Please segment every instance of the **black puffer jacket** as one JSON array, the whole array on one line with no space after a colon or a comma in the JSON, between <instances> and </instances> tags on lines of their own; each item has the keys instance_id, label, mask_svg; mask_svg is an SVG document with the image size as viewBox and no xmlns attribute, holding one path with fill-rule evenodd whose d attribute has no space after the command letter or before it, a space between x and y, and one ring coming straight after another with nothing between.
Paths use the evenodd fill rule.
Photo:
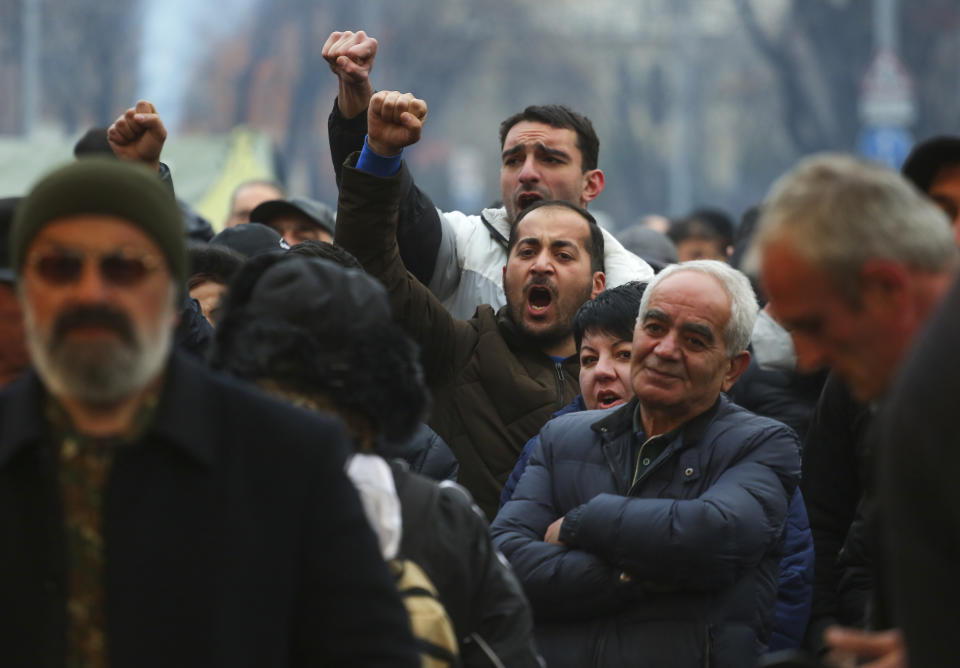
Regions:
<instances>
[{"instance_id":1,"label":"black puffer jacket","mask_svg":"<svg viewBox=\"0 0 960 668\"><path fill-rule=\"evenodd\" d=\"M799 477L799 448L794 432L778 422L757 416L721 397L711 409L686 423L655 461L632 486L635 399L618 408L569 414L548 422L512 499L503 508L491 527L494 542L511 562L535 610L537 641L551 668L592 666L715 667L741 668L754 665L765 646L772 623L780 549L789 502ZM542 541L548 526L559 517L566 517L560 534L566 548Z\"/></svg>"},{"instance_id":2,"label":"black puffer jacket","mask_svg":"<svg viewBox=\"0 0 960 668\"><path fill-rule=\"evenodd\" d=\"M458 634L462 663L466 668L500 666L539 668L540 660L534 645L532 614L519 582L491 543L486 521L466 490L454 483L446 482L439 484L407 471L401 463L391 462L401 508L403 526L400 554L415 561L433 582Z\"/></svg>"}]
</instances>

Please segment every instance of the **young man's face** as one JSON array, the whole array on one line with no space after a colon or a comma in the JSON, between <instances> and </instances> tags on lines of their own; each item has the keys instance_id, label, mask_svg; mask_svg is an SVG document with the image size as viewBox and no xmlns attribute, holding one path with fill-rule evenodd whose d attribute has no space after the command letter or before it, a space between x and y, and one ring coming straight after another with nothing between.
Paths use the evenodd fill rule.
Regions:
<instances>
[{"instance_id":1,"label":"young man's face","mask_svg":"<svg viewBox=\"0 0 960 668\"><path fill-rule=\"evenodd\" d=\"M557 128L540 122L520 121L507 132L502 151L501 176L501 195L510 223L515 220L519 213L537 200L562 200L581 206L594 199L603 188L603 177L600 170L583 171L581 150L577 147L577 136L574 130L567 128Z\"/></svg>"},{"instance_id":2,"label":"young man's face","mask_svg":"<svg viewBox=\"0 0 960 668\"><path fill-rule=\"evenodd\" d=\"M559 207L543 207L528 214L519 224L516 234L517 241L511 249L503 275L503 284L508 306L515 322L525 334L538 341L545 349L572 339L572 319L580 305L600 292L604 286L604 274L592 270L588 246L590 232L589 223L575 211Z\"/></svg>"},{"instance_id":3,"label":"young man's face","mask_svg":"<svg viewBox=\"0 0 960 668\"><path fill-rule=\"evenodd\" d=\"M634 394L630 379L630 364L632 349L632 341L597 329L589 328L584 333L579 353L580 363L579 381L584 402L588 410L608 408L622 404L630 400Z\"/></svg>"}]
</instances>

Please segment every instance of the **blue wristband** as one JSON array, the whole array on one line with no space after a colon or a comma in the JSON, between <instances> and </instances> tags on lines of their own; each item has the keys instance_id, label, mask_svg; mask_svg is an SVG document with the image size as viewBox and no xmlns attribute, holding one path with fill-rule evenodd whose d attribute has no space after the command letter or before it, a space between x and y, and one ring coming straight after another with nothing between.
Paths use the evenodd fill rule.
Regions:
<instances>
[{"instance_id":1,"label":"blue wristband","mask_svg":"<svg viewBox=\"0 0 960 668\"><path fill-rule=\"evenodd\" d=\"M381 177L387 177L395 175L400 169L402 158L402 152L395 156L382 156L373 151L369 146L365 138L364 144L356 164L356 169Z\"/></svg>"}]
</instances>

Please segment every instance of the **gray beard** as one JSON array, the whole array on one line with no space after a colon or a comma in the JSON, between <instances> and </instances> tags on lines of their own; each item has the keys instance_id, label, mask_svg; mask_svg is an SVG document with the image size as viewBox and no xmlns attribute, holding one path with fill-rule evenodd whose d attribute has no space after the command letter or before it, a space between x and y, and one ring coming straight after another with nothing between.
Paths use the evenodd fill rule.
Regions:
<instances>
[{"instance_id":1,"label":"gray beard","mask_svg":"<svg viewBox=\"0 0 960 668\"><path fill-rule=\"evenodd\" d=\"M63 341L53 346L44 335L37 332L28 309L25 309L25 329L27 345L35 369L49 391L55 396L65 396L93 405L110 405L115 404L144 388L161 372L171 350L173 331L171 327L161 327L154 337L134 344L120 341L86 342Z\"/></svg>"}]
</instances>

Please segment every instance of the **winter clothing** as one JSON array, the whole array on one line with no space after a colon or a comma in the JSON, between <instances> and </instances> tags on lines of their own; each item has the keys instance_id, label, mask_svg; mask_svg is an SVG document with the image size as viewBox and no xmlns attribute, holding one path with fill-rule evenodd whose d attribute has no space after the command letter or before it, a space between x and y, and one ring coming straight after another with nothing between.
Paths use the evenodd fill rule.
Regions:
<instances>
[{"instance_id":1,"label":"winter clothing","mask_svg":"<svg viewBox=\"0 0 960 668\"><path fill-rule=\"evenodd\" d=\"M217 234L210 240L211 244L228 248L238 252L246 258L250 258L270 252L281 252L289 250L290 246L276 231L264 224L256 222L251 222L228 227Z\"/></svg>"},{"instance_id":2,"label":"winter clothing","mask_svg":"<svg viewBox=\"0 0 960 668\"><path fill-rule=\"evenodd\" d=\"M825 650L822 635L827 626L839 624L864 628L869 618L868 605L872 584L867 568L862 562L869 550L864 548L863 520L854 522L866 490L869 486L874 464L873 447L868 436L873 414L869 407L854 400L848 389L839 378L832 374L827 379L804 442L802 488L814 541L815 570L811 619L808 627L806 645L817 654Z\"/></svg>"},{"instance_id":3,"label":"winter clothing","mask_svg":"<svg viewBox=\"0 0 960 668\"><path fill-rule=\"evenodd\" d=\"M250 218L252 222L262 223L269 226L271 221L279 217L304 217L317 226L321 228L332 236L334 234L335 214L327 205L321 202L304 197L292 197L285 200L272 200L261 203L251 211Z\"/></svg>"},{"instance_id":4,"label":"winter clothing","mask_svg":"<svg viewBox=\"0 0 960 668\"><path fill-rule=\"evenodd\" d=\"M494 542L510 560L535 610L537 641L550 666L752 666L766 645L772 622L777 570L788 505L800 473L797 437L781 423L753 415L721 396L713 407L668 435L666 448L631 487L635 445L645 439L632 431L637 399L614 409L573 413L548 422L512 500L505 505L491 527ZM565 547L543 542L547 527L559 517L565 518L559 535Z\"/></svg>"},{"instance_id":5,"label":"winter clothing","mask_svg":"<svg viewBox=\"0 0 960 668\"><path fill-rule=\"evenodd\" d=\"M107 158L88 158L57 169L40 180L26 197L18 204L10 237L11 263L17 273L22 272L26 252L33 238L42 227L56 219L81 214L103 214L123 219L138 227L155 242L162 252L177 284L185 284L187 276L187 264L182 215L171 193L152 172L145 167Z\"/></svg>"},{"instance_id":6,"label":"winter clothing","mask_svg":"<svg viewBox=\"0 0 960 668\"><path fill-rule=\"evenodd\" d=\"M538 431L551 414L578 394L578 363L574 356L558 364L522 335L504 309L496 315L490 306L481 306L472 320L456 320L424 286L407 273L400 260L396 242L396 224L402 184L401 174L384 180L347 166L342 173L336 242L357 257L367 271L382 281L388 290L394 318L420 346L425 379L433 397L433 408L429 424L448 444L460 462L460 480L490 518L495 514L501 489L515 463L522 444Z\"/></svg>"},{"instance_id":7,"label":"winter clothing","mask_svg":"<svg viewBox=\"0 0 960 668\"><path fill-rule=\"evenodd\" d=\"M406 470L404 466L394 463L392 467L402 512L403 526L400 555L416 562L430 578L455 627L464 667L498 665L536 668L540 665L532 634L533 625L531 611L518 581L491 543L486 522L466 490L452 482L436 483ZM501 663L496 665L488 658L491 651Z\"/></svg>"},{"instance_id":8,"label":"winter clothing","mask_svg":"<svg viewBox=\"0 0 960 668\"><path fill-rule=\"evenodd\" d=\"M803 503L803 496L798 488L790 500L790 505L787 511L787 531L784 537L782 554L777 582L777 601L774 610L773 630L770 635L769 652L800 647L810 616L810 607L813 596L813 537L810 532L810 523L807 519L807 510ZM527 441L500 496L500 508L511 499L534 449L540 441L540 434ZM553 414L554 418L578 411L586 410L582 395L578 395L570 404Z\"/></svg>"},{"instance_id":9,"label":"winter clothing","mask_svg":"<svg viewBox=\"0 0 960 668\"><path fill-rule=\"evenodd\" d=\"M507 258L506 248L511 226L504 207L484 209L480 215L467 215L457 211L426 215L420 213L433 205L414 184L408 170L403 166L400 177L403 183L397 238L405 266L438 297L446 309L458 319L467 319L473 315L478 305L489 304L496 310L507 304L502 287L502 270ZM625 249L613 235L604 230L606 287L614 287L630 281L648 281L654 273L647 263ZM336 102L328 121L331 149L335 168L341 176L340 167L349 153L361 150L366 132L366 113L348 121L341 118ZM407 245L413 243L422 248L408 252ZM349 129L341 128L344 123L349 124Z\"/></svg>"},{"instance_id":10,"label":"winter clothing","mask_svg":"<svg viewBox=\"0 0 960 668\"><path fill-rule=\"evenodd\" d=\"M797 489L789 504L786 530L779 569L774 621L768 651L773 651L800 647L810 616L814 562L813 540L801 492ZM540 438L539 434L526 443L501 495L501 507L511 499L517 485ZM587 410L579 394L570 404L554 414L554 418L574 412Z\"/></svg>"},{"instance_id":11,"label":"winter clothing","mask_svg":"<svg viewBox=\"0 0 960 668\"><path fill-rule=\"evenodd\" d=\"M458 481L459 463L447 444L435 431L425 424L420 424L412 436L404 442L382 441L377 452L388 459L402 459L412 471L439 482L445 480Z\"/></svg>"},{"instance_id":12,"label":"winter clothing","mask_svg":"<svg viewBox=\"0 0 960 668\"><path fill-rule=\"evenodd\" d=\"M106 489L102 514L105 556L104 588L109 662L112 667L221 666L420 665L403 609L353 488L342 471L347 448L341 429L331 420L286 406L176 354L165 372L163 389L151 423L135 442L117 447ZM37 377L31 373L0 392L0 533L12 549L0 550L0 634L5 664L13 666L64 666L67 545L64 541L57 477L58 456L44 414L44 392Z\"/></svg>"},{"instance_id":13,"label":"winter clothing","mask_svg":"<svg viewBox=\"0 0 960 668\"><path fill-rule=\"evenodd\" d=\"M958 459L958 428L956 400L960 378L960 359L955 352L960 331L960 284L955 285L914 345L900 377L888 395L878 421L882 435L878 449L880 506L882 512L886 574L881 586L895 604L892 621L904 632L910 666L944 666L956 664L956 623L960 592L957 567L960 562L960 490L956 478Z\"/></svg>"}]
</instances>

